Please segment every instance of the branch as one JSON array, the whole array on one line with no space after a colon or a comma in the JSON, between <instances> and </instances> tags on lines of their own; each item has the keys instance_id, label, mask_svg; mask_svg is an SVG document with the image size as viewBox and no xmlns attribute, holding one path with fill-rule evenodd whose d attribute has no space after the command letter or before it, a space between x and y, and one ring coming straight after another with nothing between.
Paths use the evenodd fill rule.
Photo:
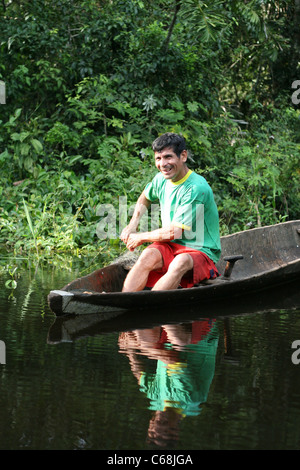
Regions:
<instances>
[{"instance_id":1,"label":"branch","mask_svg":"<svg viewBox=\"0 0 300 470\"><path fill-rule=\"evenodd\" d=\"M164 52L165 53L167 53L171 37L175 24L177 17L177 15L181 6L181 0L175 0L174 13L173 18L169 27L168 34L163 46Z\"/></svg>"}]
</instances>

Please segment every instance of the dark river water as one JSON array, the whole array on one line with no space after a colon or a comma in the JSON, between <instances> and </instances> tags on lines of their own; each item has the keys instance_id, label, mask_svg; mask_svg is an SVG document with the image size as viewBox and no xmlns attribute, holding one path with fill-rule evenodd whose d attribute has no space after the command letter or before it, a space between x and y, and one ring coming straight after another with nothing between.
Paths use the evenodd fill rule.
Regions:
<instances>
[{"instance_id":1,"label":"dark river water","mask_svg":"<svg viewBox=\"0 0 300 470\"><path fill-rule=\"evenodd\" d=\"M86 270L88 266L79 260L39 263L1 258L0 270L0 449L54 449L137 450L164 449L185 450L300 449L300 366L296 349L292 347L293 342L300 339L300 312L299 287L280 288L266 299L258 294L238 305L233 302L231 307L212 311L199 305L175 310L175 306L165 312L130 312L99 324L95 315L57 320L47 305L47 296L50 290L59 288Z\"/></svg>"}]
</instances>

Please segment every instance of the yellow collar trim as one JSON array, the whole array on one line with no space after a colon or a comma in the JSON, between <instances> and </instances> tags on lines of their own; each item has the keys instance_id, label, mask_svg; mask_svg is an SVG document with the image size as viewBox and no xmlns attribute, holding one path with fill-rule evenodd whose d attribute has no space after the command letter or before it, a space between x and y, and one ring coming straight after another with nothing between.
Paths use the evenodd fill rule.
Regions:
<instances>
[{"instance_id":1,"label":"yellow collar trim","mask_svg":"<svg viewBox=\"0 0 300 470\"><path fill-rule=\"evenodd\" d=\"M171 183L175 185L178 185L183 183L188 179L192 172L192 170L189 170L183 178L178 181L174 182L171 179Z\"/></svg>"}]
</instances>

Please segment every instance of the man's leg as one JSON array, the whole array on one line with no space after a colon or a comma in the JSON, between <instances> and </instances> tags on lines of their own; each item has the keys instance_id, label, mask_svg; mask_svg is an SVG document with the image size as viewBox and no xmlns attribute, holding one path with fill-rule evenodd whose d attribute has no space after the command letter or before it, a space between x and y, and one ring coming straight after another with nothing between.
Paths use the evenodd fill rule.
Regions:
<instances>
[{"instance_id":1,"label":"man's leg","mask_svg":"<svg viewBox=\"0 0 300 470\"><path fill-rule=\"evenodd\" d=\"M192 269L193 269L193 258L187 253L183 253L176 256L169 266L167 273L158 280L152 290L164 290L177 289L184 274Z\"/></svg>"},{"instance_id":2,"label":"man's leg","mask_svg":"<svg viewBox=\"0 0 300 470\"><path fill-rule=\"evenodd\" d=\"M144 250L140 256L138 260L133 267L129 272L124 282L123 288L122 292L134 292L143 290L147 283L148 278L150 271L155 270L161 269L163 266L163 259L161 254L158 249L149 247Z\"/></svg>"}]
</instances>

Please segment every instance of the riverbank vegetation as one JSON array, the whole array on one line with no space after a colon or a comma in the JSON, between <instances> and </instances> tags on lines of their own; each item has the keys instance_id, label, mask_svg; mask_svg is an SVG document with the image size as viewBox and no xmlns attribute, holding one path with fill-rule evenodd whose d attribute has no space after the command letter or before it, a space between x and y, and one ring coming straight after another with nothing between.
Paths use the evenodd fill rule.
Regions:
<instances>
[{"instance_id":1,"label":"riverbank vegetation","mask_svg":"<svg viewBox=\"0 0 300 470\"><path fill-rule=\"evenodd\" d=\"M222 234L299 218L300 105L292 85L300 76L299 62L300 40L299 31L300 5L298 0L277 1L273 0L224 1L214 0L207 3L197 0L178 1L170 0L139 1L53 0L12 1L0 4L0 79L6 83L6 104L0 106L0 244L15 253L51 256L54 252L93 253L108 251L113 255L123 246L118 239L99 239L96 229L99 218L97 210L101 204L112 204L118 210L120 197L126 197L128 206L133 204L147 182L156 173L150 144L159 134L168 131L182 133L188 140L190 151L190 167L207 178L213 189L219 210Z\"/></svg>"}]
</instances>

